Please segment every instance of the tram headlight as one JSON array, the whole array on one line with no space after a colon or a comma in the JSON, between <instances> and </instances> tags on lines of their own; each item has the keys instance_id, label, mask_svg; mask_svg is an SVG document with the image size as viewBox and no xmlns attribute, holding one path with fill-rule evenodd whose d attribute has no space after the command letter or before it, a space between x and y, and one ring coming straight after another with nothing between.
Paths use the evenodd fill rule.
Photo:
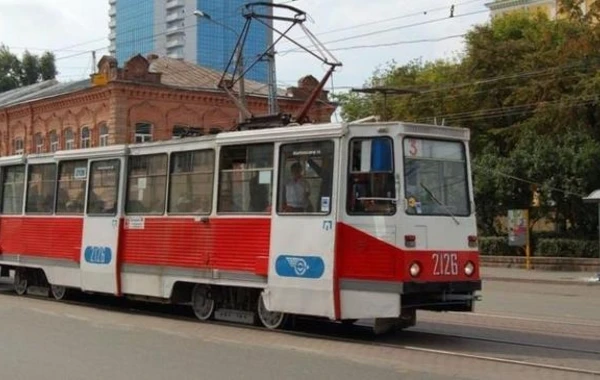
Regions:
<instances>
[{"instance_id":1,"label":"tram headlight","mask_svg":"<svg viewBox=\"0 0 600 380\"><path fill-rule=\"evenodd\" d=\"M413 262L415 263L412 263L409 269L410 275L413 277L418 277L421 271L421 267L418 262Z\"/></svg>"},{"instance_id":2,"label":"tram headlight","mask_svg":"<svg viewBox=\"0 0 600 380\"><path fill-rule=\"evenodd\" d=\"M470 261L469 261L465 264L464 271L465 275L470 276L474 274L475 268L474 264Z\"/></svg>"}]
</instances>

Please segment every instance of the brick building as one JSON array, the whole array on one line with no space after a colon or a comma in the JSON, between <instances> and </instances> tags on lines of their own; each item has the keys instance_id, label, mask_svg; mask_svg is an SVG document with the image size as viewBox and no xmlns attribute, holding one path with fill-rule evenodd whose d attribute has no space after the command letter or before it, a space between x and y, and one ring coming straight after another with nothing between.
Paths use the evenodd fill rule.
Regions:
<instances>
[{"instance_id":1,"label":"brick building","mask_svg":"<svg viewBox=\"0 0 600 380\"><path fill-rule=\"evenodd\" d=\"M99 72L108 80L100 85L92 79L68 83L59 83L53 80L6 92L0 94L0 155L4 156L25 153L39 153L123 143L154 141L175 138L183 133L202 134L213 133L217 130L229 129L237 124L239 111L225 93L217 87L221 73L180 60L164 57L150 56L146 58L139 55L129 60L121 69L113 57L104 56L98 64ZM300 110L305 100L318 83L315 78L308 76L301 79L296 87L278 91L278 102L281 112L295 114ZM247 80L245 84L248 108L255 115L266 114L268 109L268 87L264 84ZM327 92L323 91L309 115L313 122L328 122L336 107L327 100Z\"/></svg>"},{"instance_id":2,"label":"brick building","mask_svg":"<svg viewBox=\"0 0 600 380\"><path fill-rule=\"evenodd\" d=\"M540 12L552 19L561 18L565 16L565 14L561 14L559 1L555 0L495 0L485 4L491 12L491 17L494 18L515 12L527 12L533 14L537 12ZM583 0L579 5L584 14L588 12L593 4L597 0Z\"/></svg>"}]
</instances>

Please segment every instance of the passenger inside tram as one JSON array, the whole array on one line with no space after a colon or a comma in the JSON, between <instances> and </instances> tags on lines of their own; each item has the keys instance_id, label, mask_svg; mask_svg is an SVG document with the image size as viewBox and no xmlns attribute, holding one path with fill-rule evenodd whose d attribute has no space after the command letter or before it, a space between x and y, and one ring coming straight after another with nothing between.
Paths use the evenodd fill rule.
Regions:
<instances>
[{"instance_id":1,"label":"passenger inside tram","mask_svg":"<svg viewBox=\"0 0 600 380\"><path fill-rule=\"evenodd\" d=\"M86 188L86 182L82 180L79 184L79 190L75 196L71 196L68 190L61 188L59 190L57 205L57 210L61 210L65 212L72 213L82 213L84 209L85 194Z\"/></svg>"}]
</instances>

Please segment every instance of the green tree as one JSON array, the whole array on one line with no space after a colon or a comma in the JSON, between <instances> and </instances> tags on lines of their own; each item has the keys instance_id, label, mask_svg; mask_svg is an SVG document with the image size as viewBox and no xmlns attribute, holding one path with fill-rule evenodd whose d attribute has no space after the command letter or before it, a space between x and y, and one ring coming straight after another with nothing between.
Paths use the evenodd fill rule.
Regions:
<instances>
[{"instance_id":1,"label":"green tree","mask_svg":"<svg viewBox=\"0 0 600 380\"><path fill-rule=\"evenodd\" d=\"M39 58L40 66L39 64L41 78L45 81L47 80L54 79L58 73L56 67L54 54L50 52L46 52Z\"/></svg>"},{"instance_id":2,"label":"green tree","mask_svg":"<svg viewBox=\"0 0 600 380\"><path fill-rule=\"evenodd\" d=\"M442 60L424 63L420 60L414 60L405 65L397 66L392 62L382 68L378 68L373 75L365 85L367 87L388 87L411 90L422 92L423 96L395 95L388 95L387 108L384 113L384 99L382 95L363 95L355 93L339 94L335 97L342 107L342 117L346 120L350 121L373 115L386 115L391 119L413 120L433 122L433 117L424 115L430 115L440 112L444 112L452 106L452 101L448 101L453 95L445 92L431 91L436 85L445 86L462 80L458 71L459 67L455 62Z\"/></svg>"},{"instance_id":3,"label":"green tree","mask_svg":"<svg viewBox=\"0 0 600 380\"><path fill-rule=\"evenodd\" d=\"M4 45L0 45L0 92L11 90L20 87L37 83L41 80L55 79L57 72L55 62L55 56L50 52L46 52L40 57L30 53L29 51L25 51L21 60Z\"/></svg>"},{"instance_id":4,"label":"green tree","mask_svg":"<svg viewBox=\"0 0 600 380\"><path fill-rule=\"evenodd\" d=\"M586 1L584 0L558 0L558 13L564 15L572 21L576 21L588 23L592 23L596 22L600 20L600 4L596 1L592 3L586 13L584 15L583 9L585 5Z\"/></svg>"},{"instance_id":5,"label":"green tree","mask_svg":"<svg viewBox=\"0 0 600 380\"><path fill-rule=\"evenodd\" d=\"M529 208L533 197L534 184L540 194L540 207L531 210L534 223L542 217L550 217L555 223L558 233L565 233L569 225L570 234L586 235L595 233L595 211L591 212L582 202L581 197L587 194L591 189L600 187L600 143L586 132L573 130L559 135L537 133L532 126L525 126L515 147L507 157L500 156L496 148L491 146L474 160L474 170L476 174L475 189L480 228L487 234L493 234L497 232L493 219L498 215L505 215L510 208Z\"/></svg>"},{"instance_id":6,"label":"green tree","mask_svg":"<svg viewBox=\"0 0 600 380\"><path fill-rule=\"evenodd\" d=\"M21 70L21 64L18 58L13 54L10 51L5 45L0 45L0 92L11 90L20 86Z\"/></svg>"},{"instance_id":7,"label":"green tree","mask_svg":"<svg viewBox=\"0 0 600 380\"><path fill-rule=\"evenodd\" d=\"M473 28L467 33L465 50L457 59L432 62L413 61L401 66L392 64L376 71L366 85L383 85L395 87L408 87L420 91L419 95L408 95L388 98L388 110L393 119L450 125L469 128L472 132L471 150L474 160L478 224L484 233L496 232L495 220L511 208L528 207L531 201L533 182L542 190L543 206L533 212L535 218L554 218L563 233L568 227L571 233L592 232L596 223L583 206L579 197L600 186L598 173L600 130L600 106L597 95L600 91L600 24L596 22L600 1L585 15L577 11L578 0L562 2L565 17L553 21L543 14L514 13ZM378 96L350 94L339 97L343 117L350 119L381 113L382 99Z\"/></svg>"},{"instance_id":8,"label":"green tree","mask_svg":"<svg viewBox=\"0 0 600 380\"><path fill-rule=\"evenodd\" d=\"M24 52L21 62L22 64L21 77L20 81L21 85L29 85L37 83L40 77L40 65L39 60L37 56L33 55L28 51Z\"/></svg>"}]
</instances>

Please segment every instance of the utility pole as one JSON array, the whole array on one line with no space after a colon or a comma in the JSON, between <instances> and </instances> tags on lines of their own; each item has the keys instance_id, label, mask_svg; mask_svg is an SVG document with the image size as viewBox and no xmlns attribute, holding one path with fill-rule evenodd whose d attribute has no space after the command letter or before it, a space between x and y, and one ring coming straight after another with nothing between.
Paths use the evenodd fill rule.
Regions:
<instances>
[{"instance_id":1,"label":"utility pole","mask_svg":"<svg viewBox=\"0 0 600 380\"><path fill-rule=\"evenodd\" d=\"M239 84L239 94L240 100L243 106L247 109L247 104L245 90L245 79L243 74L244 72L244 60L241 46L238 45L236 48L237 51L236 58L238 70L238 73L240 77ZM245 122L245 117L244 113L240 111L239 116L239 122Z\"/></svg>"},{"instance_id":2,"label":"utility pole","mask_svg":"<svg viewBox=\"0 0 600 380\"><path fill-rule=\"evenodd\" d=\"M269 104L269 113L273 115L279 113L279 109L277 101L277 95L276 74L275 57L275 53L272 48L267 55L268 69L268 76L269 96L268 100Z\"/></svg>"},{"instance_id":3,"label":"utility pole","mask_svg":"<svg viewBox=\"0 0 600 380\"><path fill-rule=\"evenodd\" d=\"M92 51L92 74L95 74L96 72L96 50Z\"/></svg>"},{"instance_id":4,"label":"utility pole","mask_svg":"<svg viewBox=\"0 0 600 380\"><path fill-rule=\"evenodd\" d=\"M243 108L247 110L247 104L245 90L244 65L244 60L242 48L241 44L237 44L235 54L235 59L237 68L237 72L239 76L239 102ZM222 27L235 35L239 41L240 36L236 30L225 24L221 22L212 19L212 17L208 13L198 10L193 11L193 15L199 18L203 18L208 20ZM240 109L239 118L239 122L244 122L246 117L245 113ZM235 72L234 75L235 78Z\"/></svg>"}]
</instances>

